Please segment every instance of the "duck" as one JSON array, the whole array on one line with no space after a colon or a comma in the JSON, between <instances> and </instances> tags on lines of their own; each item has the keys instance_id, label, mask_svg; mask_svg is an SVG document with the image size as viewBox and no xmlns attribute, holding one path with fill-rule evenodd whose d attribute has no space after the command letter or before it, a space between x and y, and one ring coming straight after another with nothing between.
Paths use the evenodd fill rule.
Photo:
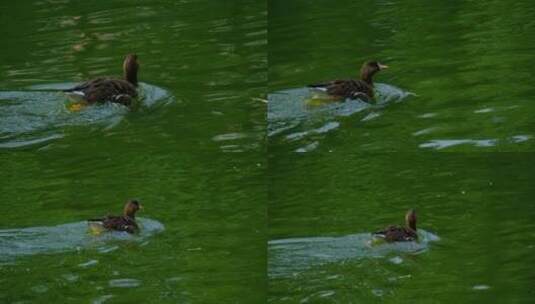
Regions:
<instances>
[{"instance_id":1,"label":"duck","mask_svg":"<svg viewBox=\"0 0 535 304\"><path fill-rule=\"evenodd\" d=\"M405 227L391 225L380 231L374 232L373 236L380 239L383 239L387 242L397 242L416 241L418 238L416 226L416 213L414 209L407 210L405 217Z\"/></svg>"},{"instance_id":2,"label":"duck","mask_svg":"<svg viewBox=\"0 0 535 304\"><path fill-rule=\"evenodd\" d=\"M308 87L323 91L324 91L333 99L362 99L368 102L372 101L374 98L374 93L373 76L380 71L389 67L376 61L366 61L362 66L360 72L360 79L355 79L335 80L323 83L308 85Z\"/></svg>"},{"instance_id":3,"label":"duck","mask_svg":"<svg viewBox=\"0 0 535 304\"><path fill-rule=\"evenodd\" d=\"M93 233L98 234L104 231L123 231L131 234L139 232L139 227L137 224L135 217L136 212L144 208L137 200L132 199L127 201L123 209L123 215L117 216L108 215L104 217L100 218L88 219L88 224L90 229Z\"/></svg>"},{"instance_id":4,"label":"duck","mask_svg":"<svg viewBox=\"0 0 535 304\"><path fill-rule=\"evenodd\" d=\"M139 69L139 65L136 54L127 54L123 63L123 79L101 77L88 81L69 89L63 90L71 99L80 100L84 103L90 104L108 102L123 104L127 106L131 105L133 99L137 97L138 79L137 75Z\"/></svg>"}]
</instances>

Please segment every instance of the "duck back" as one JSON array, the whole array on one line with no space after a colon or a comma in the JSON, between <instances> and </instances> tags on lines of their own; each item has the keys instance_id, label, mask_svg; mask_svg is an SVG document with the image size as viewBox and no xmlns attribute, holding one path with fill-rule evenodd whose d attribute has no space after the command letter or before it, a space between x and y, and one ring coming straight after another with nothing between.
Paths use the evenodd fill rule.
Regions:
<instances>
[{"instance_id":1,"label":"duck back","mask_svg":"<svg viewBox=\"0 0 535 304\"><path fill-rule=\"evenodd\" d=\"M126 216L109 216L99 219L92 219L87 221L91 229L94 230L94 227L101 225L105 230L116 231L124 231L129 233L133 233L138 232L139 228L134 218Z\"/></svg>"},{"instance_id":2,"label":"duck back","mask_svg":"<svg viewBox=\"0 0 535 304\"><path fill-rule=\"evenodd\" d=\"M125 80L120 79L102 78L99 78L83 83L73 88L64 91L77 95L88 103L106 102L106 101L119 103L129 105L133 98L137 97L137 89L133 84Z\"/></svg>"},{"instance_id":3,"label":"duck back","mask_svg":"<svg viewBox=\"0 0 535 304\"><path fill-rule=\"evenodd\" d=\"M355 99L360 98L368 101L372 99L374 95L373 88L370 84L362 80L347 79L345 80L336 80L326 83L311 85L309 87L324 89L329 95L344 98Z\"/></svg>"},{"instance_id":4,"label":"duck back","mask_svg":"<svg viewBox=\"0 0 535 304\"><path fill-rule=\"evenodd\" d=\"M388 242L411 241L417 240L417 235L415 231L404 227L396 226L389 226L383 230L372 233L376 237L381 238Z\"/></svg>"}]
</instances>

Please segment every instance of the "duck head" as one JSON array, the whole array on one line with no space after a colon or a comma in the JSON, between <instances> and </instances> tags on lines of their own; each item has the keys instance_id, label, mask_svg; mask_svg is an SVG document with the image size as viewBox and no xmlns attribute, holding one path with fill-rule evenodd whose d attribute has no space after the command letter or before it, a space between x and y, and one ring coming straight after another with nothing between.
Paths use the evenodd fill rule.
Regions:
<instances>
[{"instance_id":1,"label":"duck head","mask_svg":"<svg viewBox=\"0 0 535 304\"><path fill-rule=\"evenodd\" d=\"M125 58L123 65L124 79L136 86L138 85L137 75L139 67L139 65L137 61L137 55L135 54L128 54Z\"/></svg>"},{"instance_id":2,"label":"duck head","mask_svg":"<svg viewBox=\"0 0 535 304\"><path fill-rule=\"evenodd\" d=\"M407 211L405 218L406 226L414 231L416 231L416 222L417 220L416 213L414 209L411 209Z\"/></svg>"},{"instance_id":3,"label":"duck head","mask_svg":"<svg viewBox=\"0 0 535 304\"><path fill-rule=\"evenodd\" d=\"M361 79L365 81L370 84L372 84L372 77L380 70L388 68L388 66L382 64L377 61L366 61L361 68L360 75Z\"/></svg>"},{"instance_id":4,"label":"duck head","mask_svg":"<svg viewBox=\"0 0 535 304\"><path fill-rule=\"evenodd\" d=\"M135 218L135 215L138 210L143 209L142 205L136 200L130 200L126 202L126 203L123 210L123 215L128 217Z\"/></svg>"}]
</instances>

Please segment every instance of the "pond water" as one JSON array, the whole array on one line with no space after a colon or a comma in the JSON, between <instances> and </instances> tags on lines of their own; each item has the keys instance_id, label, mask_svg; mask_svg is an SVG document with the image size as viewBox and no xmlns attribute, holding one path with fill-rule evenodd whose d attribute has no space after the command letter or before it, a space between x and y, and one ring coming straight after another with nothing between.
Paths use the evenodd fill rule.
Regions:
<instances>
[{"instance_id":1,"label":"pond water","mask_svg":"<svg viewBox=\"0 0 535 304\"><path fill-rule=\"evenodd\" d=\"M376 89L377 101L373 104L363 101L349 99L337 102L330 101L326 95L307 88L293 89L270 93L268 101L267 126L270 145L273 145L279 141L288 145L305 144L298 148L294 152L310 152L319 146L319 139L325 133L336 130L341 124L338 120L364 111L366 115L362 117L361 121L366 121L378 118L381 114L382 109L392 103L401 102L412 94L395 87L379 83L375 85Z\"/></svg>"},{"instance_id":2,"label":"pond water","mask_svg":"<svg viewBox=\"0 0 535 304\"><path fill-rule=\"evenodd\" d=\"M507 302L530 303L533 298L531 265L535 264L535 239L533 235L535 210L532 201L535 193L532 183L535 176L535 156L530 153L498 153L494 154L462 153L359 153L340 155L336 152L314 153L313 157L296 153L270 161L269 180L269 245L268 298L270 303L403 303L430 298L437 303L447 303L453 298L462 303L496 303ZM384 251L382 247L369 247L370 233L391 224L403 224L405 212L410 208L416 209L420 233L429 233L428 242L396 244Z\"/></svg>"},{"instance_id":3,"label":"pond water","mask_svg":"<svg viewBox=\"0 0 535 304\"><path fill-rule=\"evenodd\" d=\"M0 148L16 148L33 145L43 145L50 141L65 137L63 131L67 127L81 126L94 128L100 126L104 129L110 129L117 125L129 111L127 107L112 103L107 103L89 107L85 107L78 111L73 111L69 107L76 103L58 90L74 87L74 82L65 84L53 84L46 86L33 86L25 90L16 92L0 91L0 139L1 137ZM140 84L140 104L136 106L136 110L142 112L162 104L173 102L173 98L164 90L150 85Z\"/></svg>"},{"instance_id":4,"label":"pond water","mask_svg":"<svg viewBox=\"0 0 535 304\"><path fill-rule=\"evenodd\" d=\"M408 3L401 1L337 1L336 5L326 0L318 1L311 5L308 1L299 0L289 3L282 1L269 1L269 90L274 109L285 102L278 92L335 79L357 78L363 62L374 58L390 67L376 74L375 81L413 94L402 101L379 109L373 107L336 120L341 124L336 131L318 134L298 144L284 140L285 133L270 139L270 151L294 151L304 145L317 142L316 150L327 151L351 146L360 151L465 151L485 152L496 151L535 151L534 130L531 113L535 112L533 77L535 70L532 63L533 59L535 25L532 21L535 11L530 1L500 2L493 3L468 1L433 3L418 1ZM298 127L303 131L316 128L316 124ZM501 14L506 9L512 14ZM285 121L289 125L294 118ZM365 119L372 114L374 119Z\"/></svg>"},{"instance_id":5,"label":"pond water","mask_svg":"<svg viewBox=\"0 0 535 304\"><path fill-rule=\"evenodd\" d=\"M134 235L123 232L99 233L101 234L90 233L87 221L64 224L48 227L30 227L19 229L6 229L0 230L0 257L5 264L16 263L16 259L22 256L29 255L58 253L72 251L79 251L86 247L98 247L99 251L105 253L120 248L117 246L108 246L115 241L142 241L154 234L161 232L165 229L163 224L157 221L138 217L137 220L140 230L139 234ZM148 241L143 244L149 244Z\"/></svg>"},{"instance_id":6,"label":"pond water","mask_svg":"<svg viewBox=\"0 0 535 304\"><path fill-rule=\"evenodd\" d=\"M249 0L111 1L38 0L0 2L0 29L5 47L0 51L0 215L0 303L266 303L451 303L533 303L535 277L530 269L535 265L534 207L535 149L534 99L535 7L530 1L408 1L376 0L259 1ZM107 103L72 111L72 102L60 90L96 76L120 75L122 60L127 53L137 53L140 63L141 98L133 109ZM360 100L332 101L306 84L356 77L363 62L375 58L390 67L376 75L377 102L369 103ZM143 229L140 235L114 233L97 236L88 234L86 219L120 212L125 199L139 198L145 208L139 215ZM401 224L408 208L417 210L420 241L400 244L373 244L369 233L390 224Z\"/></svg>"},{"instance_id":7,"label":"pond water","mask_svg":"<svg viewBox=\"0 0 535 304\"><path fill-rule=\"evenodd\" d=\"M530 270L535 261L533 186L534 174L535 88L533 84L535 44L535 8L530 1L500 2L454 1L441 2L417 1L298 1L269 1L269 29L268 184L269 192L268 303L477 303L531 303L535 297L532 288L535 278ZM378 103L369 105L357 100L338 103L319 103L305 85L333 79L356 78L363 61L375 59L390 67L376 74ZM419 228L436 236L437 240L426 244L425 250L407 250L397 247L380 254L362 244L372 232L391 224L403 224L405 212L412 207L417 210ZM390 91L395 97L384 103Z\"/></svg>"},{"instance_id":8,"label":"pond water","mask_svg":"<svg viewBox=\"0 0 535 304\"><path fill-rule=\"evenodd\" d=\"M267 61L266 48L266 4L255 1L162 1L152 2L110 1L98 3L62 0L0 2L0 29L5 47L0 52L0 166L3 178L0 184L0 212L3 216L0 228L0 303L259 303L265 299L266 225L265 157L264 152L265 104L257 100L265 95ZM139 107L132 110L116 105L101 105L72 112L68 110L69 99L57 91L92 77L121 74L122 60L127 53L137 53L140 63L141 98ZM86 219L121 212L124 200L138 198L146 208L140 214L144 232L138 236L113 235L99 239L87 234Z\"/></svg>"},{"instance_id":9,"label":"pond water","mask_svg":"<svg viewBox=\"0 0 535 304\"><path fill-rule=\"evenodd\" d=\"M389 243L381 242L370 233L366 233L356 234L338 237L326 237L300 238L276 240L270 241L268 245L269 264L268 268L270 277L274 278L295 276L311 268L317 267L324 264L344 262L353 259L376 257L381 257L391 254L408 253L419 254L429 248L429 243L440 239L439 237L422 229L418 229L418 241ZM401 258L395 256L394 261L401 263Z\"/></svg>"}]
</instances>

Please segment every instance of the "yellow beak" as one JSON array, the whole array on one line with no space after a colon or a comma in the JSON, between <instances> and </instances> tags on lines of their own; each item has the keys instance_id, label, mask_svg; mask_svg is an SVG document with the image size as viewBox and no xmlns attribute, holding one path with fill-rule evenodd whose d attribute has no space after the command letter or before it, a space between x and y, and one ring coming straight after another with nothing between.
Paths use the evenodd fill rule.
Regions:
<instances>
[{"instance_id":1,"label":"yellow beak","mask_svg":"<svg viewBox=\"0 0 535 304\"><path fill-rule=\"evenodd\" d=\"M389 66L385 65L378 63L379 69L384 69L389 68L387 67Z\"/></svg>"}]
</instances>

